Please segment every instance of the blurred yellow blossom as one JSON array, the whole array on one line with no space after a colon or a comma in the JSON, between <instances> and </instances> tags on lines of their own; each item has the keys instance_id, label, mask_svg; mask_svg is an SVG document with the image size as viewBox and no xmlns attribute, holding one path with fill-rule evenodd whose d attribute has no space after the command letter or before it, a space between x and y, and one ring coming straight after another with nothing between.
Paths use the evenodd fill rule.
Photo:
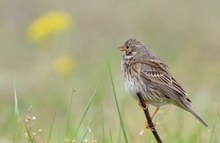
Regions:
<instances>
[{"instance_id":1,"label":"blurred yellow blossom","mask_svg":"<svg viewBox=\"0 0 220 143\"><path fill-rule=\"evenodd\" d=\"M27 34L30 39L34 41L38 41L46 37L52 33L59 31L65 31L69 27L71 19L71 17L68 13L64 12L55 11L53 12L49 12L42 16L37 19L31 23L27 30Z\"/></svg>"},{"instance_id":2,"label":"blurred yellow blossom","mask_svg":"<svg viewBox=\"0 0 220 143\"><path fill-rule=\"evenodd\" d=\"M73 61L71 57L67 56L61 56L57 58L54 60L54 67L57 74L64 75L68 75L72 73L73 69Z\"/></svg>"}]
</instances>

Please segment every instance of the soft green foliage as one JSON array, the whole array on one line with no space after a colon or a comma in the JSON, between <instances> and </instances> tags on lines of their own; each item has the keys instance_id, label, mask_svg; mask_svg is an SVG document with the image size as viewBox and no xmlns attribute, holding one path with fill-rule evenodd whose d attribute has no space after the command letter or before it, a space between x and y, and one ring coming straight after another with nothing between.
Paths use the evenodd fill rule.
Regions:
<instances>
[{"instance_id":1,"label":"soft green foliage","mask_svg":"<svg viewBox=\"0 0 220 143\"><path fill-rule=\"evenodd\" d=\"M122 129L124 137L126 143L128 143L127 135L126 134L123 120L122 119L121 111L120 111L118 102L115 89L115 85L114 84L112 75L110 66L108 63L108 69L110 74L111 82L113 90L114 97L117 109L117 110L119 117L120 121L120 125Z\"/></svg>"},{"instance_id":2,"label":"soft green foliage","mask_svg":"<svg viewBox=\"0 0 220 143\"><path fill-rule=\"evenodd\" d=\"M56 117L56 113L53 118L49 132L48 139L47 138L47 143L51 142L50 141L53 129L54 123ZM72 99L72 96L71 97Z\"/></svg>"},{"instance_id":3,"label":"soft green foliage","mask_svg":"<svg viewBox=\"0 0 220 143\"><path fill-rule=\"evenodd\" d=\"M18 142L16 141L17 139L17 124L19 116L18 102L16 88L16 81L14 78L14 118L13 116L14 123L13 130L14 128L13 142L14 143Z\"/></svg>"},{"instance_id":4,"label":"soft green foliage","mask_svg":"<svg viewBox=\"0 0 220 143\"><path fill-rule=\"evenodd\" d=\"M218 116L220 120L220 111L218 109L217 113L218 111Z\"/></svg>"},{"instance_id":5,"label":"soft green foliage","mask_svg":"<svg viewBox=\"0 0 220 143\"><path fill-rule=\"evenodd\" d=\"M68 116L67 120L66 131L65 136L68 137L68 133L69 129L70 120L72 105L72 101L74 90L73 88L72 91L71 97L69 103Z\"/></svg>"},{"instance_id":6,"label":"soft green foliage","mask_svg":"<svg viewBox=\"0 0 220 143\"><path fill-rule=\"evenodd\" d=\"M219 116L219 111L217 111L218 116L217 114L214 124L212 126L211 131L211 135L209 143L216 142L218 142L217 136L218 136L216 132L217 124L218 126ZM216 137L214 142L213 139L214 141L213 137Z\"/></svg>"},{"instance_id":7,"label":"soft green foliage","mask_svg":"<svg viewBox=\"0 0 220 143\"><path fill-rule=\"evenodd\" d=\"M26 123L24 122L25 127L28 137L28 142L33 143L34 139L33 141L32 135L29 129L28 128Z\"/></svg>"},{"instance_id":8,"label":"soft green foliage","mask_svg":"<svg viewBox=\"0 0 220 143\"><path fill-rule=\"evenodd\" d=\"M110 143L113 143L112 134L110 130L109 133Z\"/></svg>"},{"instance_id":9,"label":"soft green foliage","mask_svg":"<svg viewBox=\"0 0 220 143\"><path fill-rule=\"evenodd\" d=\"M16 88L16 82L14 79L14 112L15 116L19 116L18 102Z\"/></svg>"},{"instance_id":10,"label":"soft green foliage","mask_svg":"<svg viewBox=\"0 0 220 143\"><path fill-rule=\"evenodd\" d=\"M81 137L80 143L82 143L84 140L91 126L95 119L95 117L94 117L89 125L84 133L82 139Z\"/></svg>"},{"instance_id":11,"label":"soft green foliage","mask_svg":"<svg viewBox=\"0 0 220 143\"><path fill-rule=\"evenodd\" d=\"M101 81L100 81L94 91L85 109L79 122L74 132L74 137L73 135L74 139L76 137L79 130L81 126L88 111L90 107L94 97L96 94L97 90L99 87L101 83ZM92 124L93 120L92 121L90 125Z\"/></svg>"},{"instance_id":12,"label":"soft green foliage","mask_svg":"<svg viewBox=\"0 0 220 143\"><path fill-rule=\"evenodd\" d=\"M220 7L220 1L216 0L203 1L199 0L190 0L178 1L174 0L164 1L145 0L135 1L116 0L106 1L94 0L90 1L72 0L52 1L54 0L20 1L1 0L0 12L0 87L0 143L24 143L34 139L31 132L37 132L36 140L41 143L47 142L54 143L68 142L73 139L78 142L84 137L90 142L97 140L100 143L110 143L125 142L125 131L128 142L137 143L148 143L155 140L152 133L145 128L145 118L143 112L132 98L125 93L123 75L120 69L121 53L117 51L117 47L122 45L128 38L135 37L141 40L149 47L150 51L161 58L168 66L172 74L188 93L194 108L210 126L206 128L189 113L172 105L161 107L153 122L158 122L157 130L164 142L175 143L220 143L220 95L220 63L220 39ZM25 124L25 119L29 115L28 108L33 107L31 114L37 118L32 123L33 130L29 130L29 124ZM106 66L107 60L111 66L112 78L109 78L109 71ZM92 132L86 132L94 117L96 117L90 128ZM103 82L95 89L101 78ZM151 114L155 108L150 106ZM16 70L16 81L13 76ZM42 128L41 134L37 131Z\"/></svg>"},{"instance_id":13,"label":"soft green foliage","mask_svg":"<svg viewBox=\"0 0 220 143\"><path fill-rule=\"evenodd\" d=\"M105 143L106 138L105 135L105 130L104 119L104 115L103 114L104 114L102 109L102 142L103 143Z\"/></svg>"}]
</instances>

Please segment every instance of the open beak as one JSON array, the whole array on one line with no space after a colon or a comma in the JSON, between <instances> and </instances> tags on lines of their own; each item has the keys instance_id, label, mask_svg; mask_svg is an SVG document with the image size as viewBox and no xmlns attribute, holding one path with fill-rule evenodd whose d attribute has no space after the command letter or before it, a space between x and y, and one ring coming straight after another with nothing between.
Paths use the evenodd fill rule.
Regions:
<instances>
[{"instance_id":1,"label":"open beak","mask_svg":"<svg viewBox=\"0 0 220 143\"><path fill-rule=\"evenodd\" d=\"M125 51L124 46L121 46L117 48L118 50L122 52Z\"/></svg>"}]
</instances>

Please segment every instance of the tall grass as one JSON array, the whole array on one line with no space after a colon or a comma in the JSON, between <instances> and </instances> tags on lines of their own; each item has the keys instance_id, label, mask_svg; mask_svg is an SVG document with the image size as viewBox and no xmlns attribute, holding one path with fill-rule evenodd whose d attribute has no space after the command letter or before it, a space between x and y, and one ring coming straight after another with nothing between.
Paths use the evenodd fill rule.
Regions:
<instances>
[{"instance_id":1,"label":"tall grass","mask_svg":"<svg viewBox=\"0 0 220 143\"><path fill-rule=\"evenodd\" d=\"M110 143L113 143L113 140L111 130L109 130L109 133Z\"/></svg>"},{"instance_id":2,"label":"tall grass","mask_svg":"<svg viewBox=\"0 0 220 143\"><path fill-rule=\"evenodd\" d=\"M87 114L93 100L95 95L96 95L98 89L101 83L101 80L96 87L87 105L85 108L84 112L83 113L77 126L76 125L76 129L75 129L73 134L73 138L77 138L76 137L81 126L83 122L86 115Z\"/></svg>"},{"instance_id":3,"label":"tall grass","mask_svg":"<svg viewBox=\"0 0 220 143\"><path fill-rule=\"evenodd\" d=\"M24 122L25 127L28 137L28 141L29 143L33 143L34 142L34 138L33 140L32 135L25 122L24 120Z\"/></svg>"},{"instance_id":4,"label":"tall grass","mask_svg":"<svg viewBox=\"0 0 220 143\"><path fill-rule=\"evenodd\" d=\"M217 136L216 131L218 120L220 117L219 111L217 109L217 115L213 125L211 129L211 135L209 143L210 143L214 142L214 140L213 142L214 138L213 140L214 136L217 137L215 138L215 143L218 143L218 137L217 139L218 135Z\"/></svg>"},{"instance_id":5,"label":"tall grass","mask_svg":"<svg viewBox=\"0 0 220 143\"><path fill-rule=\"evenodd\" d=\"M95 117L94 117L88 126L84 133L82 138L81 139L79 143L82 143L84 140L87 134L90 129L90 128L93 123L95 119Z\"/></svg>"},{"instance_id":6,"label":"tall grass","mask_svg":"<svg viewBox=\"0 0 220 143\"><path fill-rule=\"evenodd\" d=\"M65 139L66 137L67 139L69 135L70 141L76 140L75 141L80 143L84 142L89 130L92 126L96 118L96 116L92 118L92 119L86 128L85 128L83 133L79 135L79 131L84 129L81 129L82 125L90 109L95 96L101 84L101 80L96 86L81 116L72 133L70 133L71 121L72 106L72 102L74 95L74 90L72 90L72 93L69 101L68 112L65 131L64 129L63 133L65 134ZM115 137L112 130L108 130L106 133L105 122L104 114L103 110L103 106L101 106L102 110L101 115L100 129L102 134L100 139L99 140L103 143L107 142L114 143L120 143L122 139L124 143L128 143L128 137L126 132L128 132L125 127L125 125L122 114L120 108L117 96L114 82L112 74L110 65L108 63L108 70L110 77L111 84L113 93L114 102L116 106L117 113L120 124L119 128L118 133ZM18 99L16 89L16 82L14 79L14 89L13 87L14 95L14 114L13 121L14 125L13 130L13 143L17 143L18 142L17 131L17 124L19 116L18 101ZM218 109L217 114L217 115L215 119L211 130L211 134L208 142L211 143L219 143L218 136L217 132L218 122L220 119L220 113ZM201 134L201 129L199 128L195 129L189 137L189 139L184 139L180 137L177 142L189 141L196 142L203 142L199 134ZM56 114L55 114L52 121L51 122L47 139L47 143L51 142L52 134L52 132L56 132L57 131L53 131L55 125L57 124L54 124L56 116ZM27 133L29 143L31 143L35 142L35 140L32 135L32 133L29 129L25 122L24 121L26 131ZM165 139L167 140L166 141L172 140L173 136L170 132L163 132L169 137ZM151 142L151 138L147 138L144 142ZM177 136L181 135L180 131L176 133L176 137ZM116 130L118 129L114 129L114 133ZM107 133L108 137L105 137ZM62 139L58 141L60 142L61 141Z\"/></svg>"},{"instance_id":7,"label":"tall grass","mask_svg":"<svg viewBox=\"0 0 220 143\"><path fill-rule=\"evenodd\" d=\"M17 141L17 123L19 116L18 101L16 89L16 76L14 80L14 85L13 89L14 93L14 115L13 119L14 123L14 129L13 127L14 131L13 138L13 143L16 143Z\"/></svg>"},{"instance_id":8,"label":"tall grass","mask_svg":"<svg viewBox=\"0 0 220 143\"><path fill-rule=\"evenodd\" d=\"M67 138L68 137L69 125L71 113L72 105L72 99L73 97L74 89L72 89L72 93L70 98L68 111L67 122L66 127L65 138Z\"/></svg>"},{"instance_id":9,"label":"tall grass","mask_svg":"<svg viewBox=\"0 0 220 143\"><path fill-rule=\"evenodd\" d=\"M117 109L118 114L120 121L120 125L122 129L125 142L128 143L128 141L125 129L124 124L120 110L117 98L115 88L113 79L110 66L108 62L108 68L110 76L112 86L113 92L114 97Z\"/></svg>"},{"instance_id":10,"label":"tall grass","mask_svg":"<svg viewBox=\"0 0 220 143\"><path fill-rule=\"evenodd\" d=\"M102 143L105 143L106 138L105 135L105 128L104 119L103 106L102 107Z\"/></svg>"},{"instance_id":11,"label":"tall grass","mask_svg":"<svg viewBox=\"0 0 220 143\"><path fill-rule=\"evenodd\" d=\"M48 143L50 142L52 132L54 124L55 119L56 117L56 113L55 113L51 124L48 137L47 142Z\"/></svg>"}]
</instances>

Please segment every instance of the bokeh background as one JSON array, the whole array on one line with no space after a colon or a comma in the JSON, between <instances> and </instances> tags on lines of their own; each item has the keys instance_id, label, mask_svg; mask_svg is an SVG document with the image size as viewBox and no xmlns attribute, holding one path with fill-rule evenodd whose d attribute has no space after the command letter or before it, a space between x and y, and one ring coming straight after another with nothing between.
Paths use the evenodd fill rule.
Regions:
<instances>
[{"instance_id":1,"label":"bokeh background","mask_svg":"<svg viewBox=\"0 0 220 143\"><path fill-rule=\"evenodd\" d=\"M26 132L23 120L32 115L37 118L33 122L34 130L42 129L42 133L38 134L38 142L46 142L55 113L56 115L50 142L64 142L70 100L72 89L74 89L70 122L70 133L67 137L71 138L71 131L79 121L90 98L98 82L102 80L101 84L83 123L76 140L80 139L92 118L97 116L84 142L103 142L102 127L101 123L103 118L105 127L105 141L110 143L110 134L114 142L125 142L122 135L112 89L107 63L111 66L116 92L129 141L134 143L147 142L155 142L150 130L145 130L145 118L142 111L134 100L125 94L123 75L120 70L121 53L115 49L131 37L136 37L145 43L153 53L160 57L168 64L171 72L187 91L196 111L207 121L210 126L208 130L188 113L173 106L163 106L155 119L158 124L157 129L164 141L171 143L183 143L196 142L200 143L214 142L220 142L220 116L218 112L220 108L220 85L220 0L187 0L183 1L167 0L163 1L153 0L128 1L124 0L103 1L99 0L88 1L72 0L24 1L0 0L0 7L0 116L0 143L7 143L12 142L14 128L13 124L14 104L13 84L15 80L19 107L19 119L17 123L17 142L27 142ZM32 106L31 114L27 111ZM151 113L155 107L151 107Z\"/></svg>"}]
</instances>

